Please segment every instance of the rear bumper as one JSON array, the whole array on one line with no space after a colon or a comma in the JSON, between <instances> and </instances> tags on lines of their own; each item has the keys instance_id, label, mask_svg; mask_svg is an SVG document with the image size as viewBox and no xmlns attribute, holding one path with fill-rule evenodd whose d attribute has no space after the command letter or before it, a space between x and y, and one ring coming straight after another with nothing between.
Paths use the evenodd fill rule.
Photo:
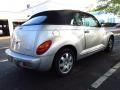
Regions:
<instances>
[{"instance_id":1,"label":"rear bumper","mask_svg":"<svg viewBox=\"0 0 120 90\"><path fill-rule=\"evenodd\" d=\"M50 69L52 65L52 60L53 62L54 55L41 57L36 57L25 55L11 51L12 50L9 49L5 50L6 55L7 53L8 59L9 61L15 63L20 66L24 68L35 69L42 71L46 71Z\"/></svg>"}]
</instances>

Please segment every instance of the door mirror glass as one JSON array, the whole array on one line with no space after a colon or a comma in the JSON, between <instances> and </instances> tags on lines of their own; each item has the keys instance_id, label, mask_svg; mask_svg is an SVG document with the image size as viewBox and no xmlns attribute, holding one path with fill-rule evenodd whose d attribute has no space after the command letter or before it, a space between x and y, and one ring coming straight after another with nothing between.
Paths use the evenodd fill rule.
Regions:
<instances>
[{"instance_id":1,"label":"door mirror glass","mask_svg":"<svg viewBox=\"0 0 120 90\"><path fill-rule=\"evenodd\" d=\"M3 33L3 30L0 30L0 35L4 34Z\"/></svg>"},{"instance_id":2,"label":"door mirror glass","mask_svg":"<svg viewBox=\"0 0 120 90\"><path fill-rule=\"evenodd\" d=\"M101 23L101 27L105 27L106 26L105 23Z\"/></svg>"}]
</instances>

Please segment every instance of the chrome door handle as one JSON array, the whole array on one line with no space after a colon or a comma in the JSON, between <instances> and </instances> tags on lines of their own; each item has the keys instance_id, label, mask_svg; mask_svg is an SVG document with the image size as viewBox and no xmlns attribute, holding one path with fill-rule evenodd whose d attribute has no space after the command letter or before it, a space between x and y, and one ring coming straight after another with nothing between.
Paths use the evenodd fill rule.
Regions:
<instances>
[{"instance_id":1,"label":"chrome door handle","mask_svg":"<svg viewBox=\"0 0 120 90\"><path fill-rule=\"evenodd\" d=\"M86 29L85 33L89 33L88 29L87 31Z\"/></svg>"}]
</instances>

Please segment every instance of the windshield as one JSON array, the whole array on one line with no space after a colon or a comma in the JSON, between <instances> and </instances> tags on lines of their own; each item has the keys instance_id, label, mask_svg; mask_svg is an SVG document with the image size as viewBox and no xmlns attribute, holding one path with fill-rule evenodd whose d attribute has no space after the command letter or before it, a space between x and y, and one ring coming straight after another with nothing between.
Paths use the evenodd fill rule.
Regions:
<instances>
[{"instance_id":1,"label":"windshield","mask_svg":"<svg viewBox=\"0 0 120 90\"><path fill-rule=\"evenodd\" d=\"M27 21L23 24L21 25L39 25L45 21L47 17L48 16L38 16L33 18L32 18Z\"/></svg>"}]
</instances>

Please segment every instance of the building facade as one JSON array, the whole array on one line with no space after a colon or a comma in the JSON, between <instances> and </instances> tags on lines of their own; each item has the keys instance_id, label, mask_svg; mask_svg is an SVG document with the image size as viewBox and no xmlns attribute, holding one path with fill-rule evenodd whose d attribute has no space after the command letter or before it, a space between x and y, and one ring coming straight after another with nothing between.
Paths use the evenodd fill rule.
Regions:
<instances>
[{"instance_id":1,"label":"building facade","mask_svg":"<svg viewBox=\"0 0 120 90\"><path fill-rule=\"evenodd\" d=\"M91 6L94 6L94 5L82 5L83 3L81 2L77 3L79 2L74 2L74 0L73 1L63 0L65 1L51 0L46 0L46 1L36 5L37 6L30 7L30 6L26 9L21 12L17 13L9 12L0 12L0 30L4 31L2 32L4 33L0 36L7 36L12 35L12 33L15 26L16 28L16 26L21 24L25 21L31 16L34 14L36 14L36 13L48 10L55 10L68 9L79 10L84 11L88 11L88 8L92 9L90 8ZM89 6L90 6L89 8L88 6Z\"/></svg>"},{"instance_id":2,"label":"building facade","mask_svg":"<svg viewBox=\"0 0 120 90\"><path fill-rule=\"evenodd\" d=\"M94 12L90 13L92 14L98 19L100 23L120 23L120 17L112 13L110 13L103 11L96 11L98 12Z\"/></svg>"},{"instance_id":3,"label":"building facade","mask_svg":"<svg viewBox=\"0 0 120 90\"><path fill-rule=\"evenodd\" d=\"M1 30L2 34L0 34L0 36L8 36L12 35L12 34L14 27L20 24L25 21L26 21L27 17L24 13L24 16L23 13L19 12L21 13L9 12L0 12L0 32Z\"/></svg>"}]
</instances>

